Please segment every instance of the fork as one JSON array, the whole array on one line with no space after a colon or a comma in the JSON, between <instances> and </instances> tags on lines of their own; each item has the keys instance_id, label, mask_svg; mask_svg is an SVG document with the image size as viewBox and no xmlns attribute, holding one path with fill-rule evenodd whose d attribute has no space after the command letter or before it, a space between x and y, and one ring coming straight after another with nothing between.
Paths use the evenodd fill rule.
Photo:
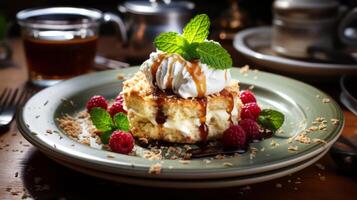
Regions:
<instances>
[{"instance_id":1,"label":"fork","mask_svg":"<svg viewBox=\"0 0 357 200\"><path fill-rule=\"evenodd\" d=\"M20 105L33 93L28 90L24 89L20 92L19 93L20 89L19 88L13 89L5 88L3 92L1 93L0 98L0 130L3 130L9 128L9 126L14 118L17 108Z\"/></svg>"}]
</instances>

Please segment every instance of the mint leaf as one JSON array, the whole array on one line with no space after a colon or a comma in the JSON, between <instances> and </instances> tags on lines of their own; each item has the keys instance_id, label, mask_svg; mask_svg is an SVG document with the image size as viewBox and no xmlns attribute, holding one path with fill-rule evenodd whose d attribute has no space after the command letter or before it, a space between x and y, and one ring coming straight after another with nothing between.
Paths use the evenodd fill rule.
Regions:
<instances>
[{"instance_id":1,"label":"mint leaf","mask_svg":"<svg viewBox=\"0 0 357 200\"><path fill-rule=\"evenodd\" d=\"M168 53L177 53L182 55L184 46L187 45L188 45L188 43L185 38L184 38L177 33L173 32L164 32L166 33L161 33L160 35L156 37L154 43L157 49L164 51Z\"/></svg>"},{"instance_id":2,"label":"mint leaf","mask_svg":"<svg viewBox=\"0 0 357 200\"><path fill-rule=\"evenodd\" d=\"M257 120L258 123L265 128L270 130L274 132L282 126L284 122L284 114L278 111L270 109L263 109L260 114Z\"/></svg>"},{"instance_id":3,"label":"mint leaf","mask_svg":"<svg viewBox=\"0 0 357 200\"><path fill-rule=\"evenodd\" d=\"M103 144L108 144L109 142L109 140L113 132L111 131L106 131L108 132L104 132L99 135L100 138Z\"/></svg>"},{"instance_id":4,"label":"mint leaf","mask_svg":"<svg viewBox=\"0 0 357 200\"><path fill-rule=\"evenodd\" d=\"M184 49L185 51L186 52L182 55L186 60L191 61L189 60L199 59L200 57L200 56L197 51L197 46L198 48L199 43L191 43L193 44L186 45Z\"/></svg>"},{"instance_id":5,"label":"mint leaf","mask_svg":"<svg viewBox=\"0 0 357 200\"><path fill-rule=\"evenodd\" d=\"M220 45L214 42L210 41L208 42L199 43L197 50L201 60L201 62L206 64L213 68L218 69L227 69L231 67L232 65L232 60L230 54Z\"/></svg>"},{"instance_id":6,"label":"mint leaf","mask_svg":"<svg viewBox=\"0 0 357 200\"><path fill-rule=\"evenodd\" d=\"M114 120L115 125L118 130L129 131L129 122L127 117L124 113L118 112L120 113L115 114L113 118Z\"/></svg>"},{"instance_id":7,"label":"mint leaf","mask_svg":"<svg viewBox=\"0 0 357 200\"><path fill-rule=\"evenodd\" d=\"M112 130L114 126L113 121L110 115L107 110L103 109L104 108L94 107L90 112L90 116L94 126L100 131L103 132L110 131Z\"/></svg>"},{"instance_id":8,"label":"mint leaf","mask_svg":"<svg viewBox=\"0 0 357 200\"><path fill-rule=\"evenodd\" d=\"M203 42L207 37L209 33L210 22L209 17L205 14L199 14L201 15L197 15L192 19L190 20L188 24L184 27L183 32L183 36L189 43L198 42Z\"/></svg>"}]
</instances>

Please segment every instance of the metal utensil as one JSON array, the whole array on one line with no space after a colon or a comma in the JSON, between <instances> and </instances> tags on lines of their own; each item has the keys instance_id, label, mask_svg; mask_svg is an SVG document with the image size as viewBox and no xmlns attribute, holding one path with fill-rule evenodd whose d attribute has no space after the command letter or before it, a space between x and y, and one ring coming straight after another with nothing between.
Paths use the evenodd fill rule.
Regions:
<instances>
[{"instance_id":1,"label":"metal utensil","mask_svg":"<svg viewBox=\"0 0 357 200\"><path fill-rule=\"evenodd\" d=\"M0 130L3 130L8 128L14 118L16 111L18 106L22 105L24 101L28 98L31 93L32 95L32 90L27 90L23 89L21 92L19 88L13 89L5 88L2 92L0 96Z\"/></svg>"},{"instance_id":2,"label":"metal utensil","mask_svg":"<svg viewBox=\"0 0 357 200\"><path fill-rule=\"evenodd\" d=\"M333 145L330 152L331 156L334 160L339 168L341 172L349 174L357 174L356 170L357 168L357 134L352 134L348 136L341 135L337 142ZM340 81L341 92L340 96L340 100L344 106L357 116L357 99L353 96L352 91L355 87L354 88L355 79L351 77L347 76L343 76Z\"/></svg>"},{"instance_id":3,"label":"metal utensil","mask_svg":"<svg viewBox=\"0 0 357 200\"><path fill-rule=\"evenodd\" d=\"M333 145L330 151L331 156L336 163L341 172L348 174L357 174L356 170L357 168L357 149L356 136L357 135L353 134L350 136L346 137L341 135L337 142Z\"/></svg>"}]
</instances>

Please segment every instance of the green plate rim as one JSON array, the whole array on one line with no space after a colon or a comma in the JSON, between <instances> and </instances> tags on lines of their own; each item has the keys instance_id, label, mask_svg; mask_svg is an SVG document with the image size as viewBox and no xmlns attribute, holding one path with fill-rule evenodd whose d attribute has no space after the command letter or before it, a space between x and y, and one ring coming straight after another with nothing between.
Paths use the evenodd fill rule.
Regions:
<instances>
[{"instance_id":1,"label":"green plate rim","mask_svg":"<svg viewBox=\"0 0 357 200\"><path fill-rule=\"evenodd\" d=\"M77 143L75 147L61 146L64 140L68 139L51 141L41 134L32 134L33 130L26 125L26 120L37 120L32 116L24 116L24 110L30 108L32 103L45 95L57 95L55 91L60 88L64 89L68 86L72 85L78 81L85 80L93 80L97 76L109 74L127 73L137 70L137 67L126 69L116 70L100 72L81 76L68 80L49 88L43 90L31 98L19 112L17 119L19 129L23 136L34 145L55 155L60 157L69 162L73 162L94 169L132 176L148 177L153 178L184 179L188 178L195 179L219 178L236 176L240 176L259 173L279 168L288 166L315 156L323 151L336 141L341 132L344 125L344 117L342 112L338 105L333 99L323 92L305 83L281 76L265 72L258 72L260 76L264 76L276 80L287 81L294 85L299 85L303 87L314 91L320 95L331 99L330 103L326 105L335 110L337 115L335 118L340 119L340 122L333 131L329 133L328 145L316 144L312 145L303 155L299 153L291 155L289 158L261 165L257 165L253 168L241 168L237 170L239 166L235 167L207 168L189 168L190 165L182 165L182 168L167 169L169 165L176 161L166 161L163 165L163 170L161 174L157 175L147 174L150 165L160 162L158 161L151 161L144 159L111 153L116 156L113 160L105 157L99 158L87 153L102 152L107 156L108 152L101 150L94 149L90 147ZM249 84L256 84L256 80L240 77L240 81ZM53 123L54 119L44 119L47 124ZM96 83L88 83L87 88ZM238 67L231 70L238 72ZM83 148L86 152L77 151ZM132 162L124 162L129 159L133 161Z\"/></svg>"}]
</instances>

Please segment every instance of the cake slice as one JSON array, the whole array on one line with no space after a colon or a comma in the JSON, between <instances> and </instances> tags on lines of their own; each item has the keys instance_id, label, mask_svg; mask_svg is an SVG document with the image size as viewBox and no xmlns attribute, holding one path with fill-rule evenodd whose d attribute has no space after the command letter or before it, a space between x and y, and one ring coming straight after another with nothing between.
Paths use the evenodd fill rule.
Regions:
<instances>
[{"instance_id":1,"label":"cake slice","mask_svg":"<svg viewBox=\"0 0 357 200\"><path fill-rule=\"evenodd\" d=\"M224 131L232 124L237 124L239 119L240 111L242 104L239 98L239 86L237 82L232 82L232 84L221 91L201 98L191 98L185 99L173 94L167 94L154 87L145 76L143 72L139 71L130 79L124 82L123 91L125 109L127 110L129 122L131 127L130 132L136 137L179 143L193 143L220 138Z\"/></svg>"}]
</instances>

